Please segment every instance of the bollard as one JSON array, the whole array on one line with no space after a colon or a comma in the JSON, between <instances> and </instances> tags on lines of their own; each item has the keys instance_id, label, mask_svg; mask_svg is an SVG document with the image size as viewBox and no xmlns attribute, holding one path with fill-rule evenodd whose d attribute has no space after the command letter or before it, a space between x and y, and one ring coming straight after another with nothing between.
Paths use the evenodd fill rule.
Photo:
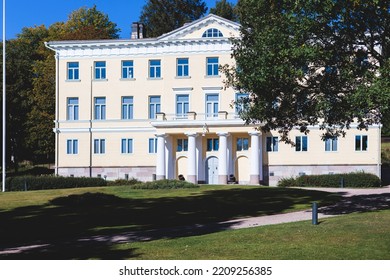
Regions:
<instances>
[{"instance_id":1,"label":"bollard","mask_svg":"<svg viewBox=\"0 0 390 280\"><path fill-rule=\"evenodd\" d=\"M312 207L312 224L314 225L318 225L318 206L316 202L313 202Z\"/></svg>"}]
</instances>

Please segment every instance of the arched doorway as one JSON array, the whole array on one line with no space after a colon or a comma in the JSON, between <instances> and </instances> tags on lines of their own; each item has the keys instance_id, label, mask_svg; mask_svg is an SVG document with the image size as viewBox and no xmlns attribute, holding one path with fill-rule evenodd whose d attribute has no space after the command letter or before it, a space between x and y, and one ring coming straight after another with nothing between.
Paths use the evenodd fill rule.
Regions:
<instances>
[{"instance_id":1,"label":"arched doorway","mask_svg":"<svg viewBox=\"0 0 390 280\"><path fill-rule=\"evenodd\" d=\"M181 156L183 157L179 157L176 162L176 180L180 174L184 176L185 179L187 179L187 170L188 172L187 161L188 163L187 157Z\"/></svg>"},{"instance_id":2,"label":"arched doorway","mask_svg":"<svg viewBox=\"0 0 390 280\"><path fill-rule=\"evenodd\" d=\"M250 180L250 168L249 159L245 156L241 156L236 159L236 160L235 168L236 178L239 183L245 183L247 184Z\"/></svg>"},{"instance_id":3,"label":"arched doorway","mask_svg":"<svg viewBox=\"0 0 390 280\"><path fill-rule=\"evenodd\" d=\"M216 157L209 157L206 161L206 180L207 184L218 184L218 158Z\"/></svg>"}]
</instances>

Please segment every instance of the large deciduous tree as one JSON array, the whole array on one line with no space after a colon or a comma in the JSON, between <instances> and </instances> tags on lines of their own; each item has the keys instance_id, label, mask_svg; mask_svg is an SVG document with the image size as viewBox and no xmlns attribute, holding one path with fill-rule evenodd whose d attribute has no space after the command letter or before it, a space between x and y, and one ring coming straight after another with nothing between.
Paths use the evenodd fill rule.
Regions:
<instances>
[{"instance_id":1,"label":"large deciduous tree","mask_svg":"<svg viewBox=\"0 0 390 280\"><path fill-rule=\"evenodd\" d=\"M210 9L210 13L217 15L232 21L238 21L238 15L236 11L236 6L226 0L221 0L216 2L215 7L211 8Z\"/></svg>"},{"instance_id":2,"label":"large deciduous tree","mask_svg":"<svg viewBox=\"0 0 390 280\"><path fill-rule=\"evenodd\" d=\"M146 26L146 37L157 37L163 34L171 31L182 26L187 22L191 22L201 17L206 13L207 9L205 2L201 0L149 0L143 8L141 12L140 21Z\"/></svg>"},{"instance_id":3,"label":"large deciduous tree","mask_svg":"<svg viewBox=\"0 0 390 280\"><path fill-rule=\"evenodd\" d=\"M240 116L248 123L254 123L264 131L276 130L280 132L283 141L290 142L289 132L296 128L307 134L311 125L318 125L324 131L323 138L342 136L353 122L357 122L359 128L366 129L369 125L379 123L390 110L390 62L389 58L390 48L390 0L322 0L239 0L238 7L241 24L241 37L233 41L233 56L237 65L224 67L227 78L227 84L243 92L250 93L249 98L244 100L245 105Z\"/></svg>"}]
</instances>

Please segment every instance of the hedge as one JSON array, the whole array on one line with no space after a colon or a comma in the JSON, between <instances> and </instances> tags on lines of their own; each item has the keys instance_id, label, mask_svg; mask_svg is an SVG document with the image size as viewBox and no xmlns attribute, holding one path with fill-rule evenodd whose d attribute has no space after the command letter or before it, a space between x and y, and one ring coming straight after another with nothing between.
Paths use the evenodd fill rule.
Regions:
<instances>
[{"instance_id":1,"label":"hedge","mask_svg":"<svg viewBox=\"0 0 390 280\"><path fill-rule=\"evenodd\" d=\"M283 187L297 186L300 187L334 187L357 188L376 188L381 186L381 181L379 177L373 174L361 172L355 173L334 174L318 175L305 175L295 178L286 178L282 179L278 182L278 186Z\"/></svg>"},{"instance_id":2,"label":"hedge","mask_svg":"<svg viewBox=\"0 0 390 280\"><path fill-rule=\"evenodd\" d=\"M78 188L88 187L105 186L108 184L104 179L100 178L73 177L49 176L23 176L21 177L10 177L6 179L6 191L15 191L36 190L55 189Z\"/></svg>"},{"instance_id":3,"label":"hedge","mask_svg":"<svg viewBox=\"0 0 390 280\"><path fill-rule=\"evenodd\" d=\"M195 184L186 181L176 180L162 179L164 180L160 180L142 183L137 184L130 186L130 188L135 189L171 189L192 188L198 188L199 186Z\"/></svg>"}]
</instances>

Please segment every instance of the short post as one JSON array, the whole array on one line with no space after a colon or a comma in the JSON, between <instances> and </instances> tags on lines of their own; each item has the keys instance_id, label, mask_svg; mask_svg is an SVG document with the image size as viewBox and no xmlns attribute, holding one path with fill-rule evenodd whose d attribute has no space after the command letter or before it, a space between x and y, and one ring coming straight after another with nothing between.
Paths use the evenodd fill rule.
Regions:
<instances>
[{"instance_id":1,"label":"short post","mask_svg":"<svg viewBox=\"0 0 390 280\"><path fill-rule=\"evenodd\" d=\"M317 202L313 202L312 207L312 224L314 225L318 225L318 206Z\"/></svg>"}]
</instances>

